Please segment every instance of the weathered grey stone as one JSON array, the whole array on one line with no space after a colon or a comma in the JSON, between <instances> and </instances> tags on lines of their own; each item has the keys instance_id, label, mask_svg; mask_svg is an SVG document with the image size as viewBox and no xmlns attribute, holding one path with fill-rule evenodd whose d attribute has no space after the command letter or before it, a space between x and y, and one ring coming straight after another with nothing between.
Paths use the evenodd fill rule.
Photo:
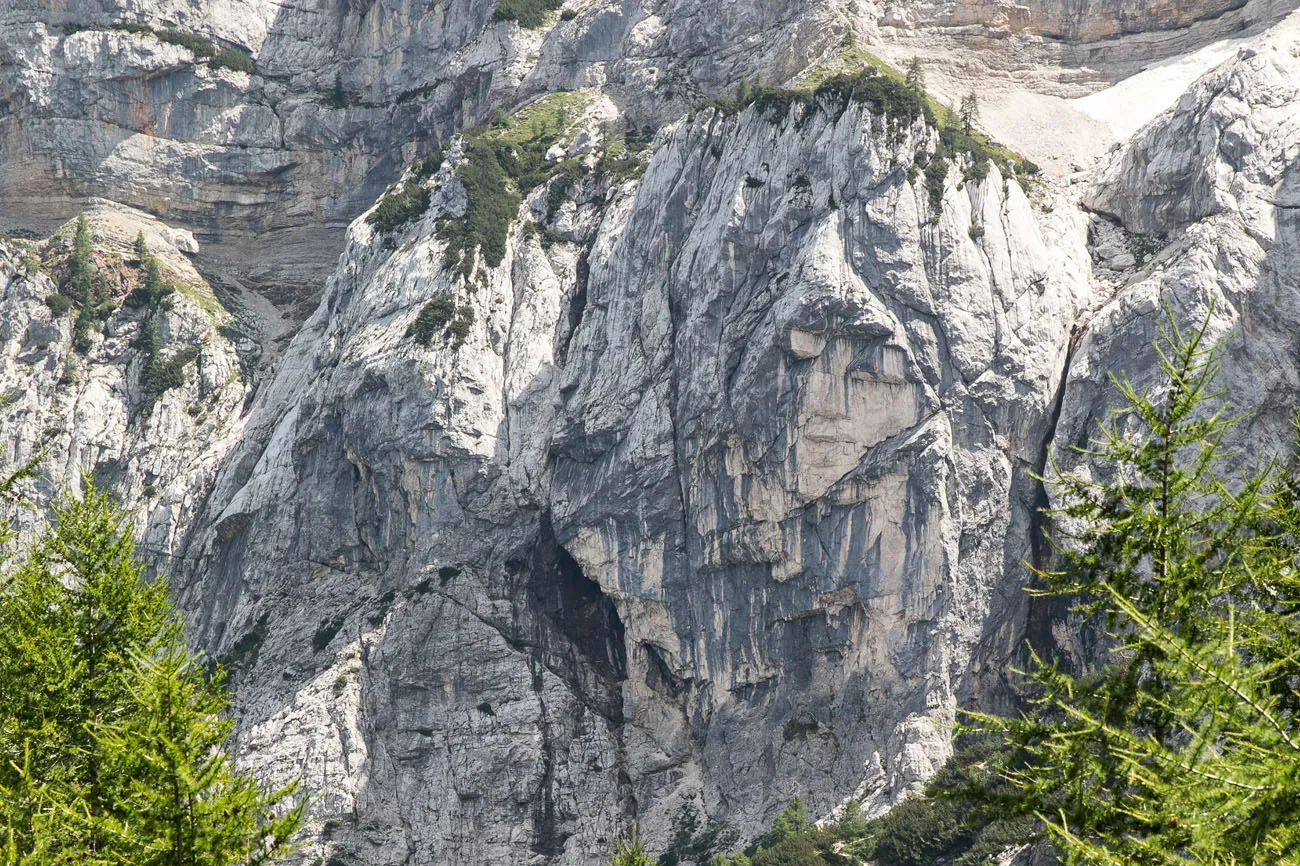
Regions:
<instances>
[{"instance_id":1,"label":"weathered grey stone","mask_svg":"<svg viewBox=\"0 0 1300 866\"><path fill-rule=\"evenodd\" d=\"M185 597L209 646L237 657L245 753L282 779L299 772L327 787L333 845L368 862L522 859L526 853L560 863L593 863L632 818L661 846L685 807L751 836L798 790L824 811L855 790L875 809L884 808L944 760L953 708L975 690L971 658L1024 574L1003 562L1025 544L1027 472L1039 459L1072 321L1090 297L1080 214L1036 215L1015 181L948 182L942 213L933 225L922 180L907 180L914 152L934 148L934 133L914 124L828 106L805 117L703 114L662 134L643 180L616 188L584 180L569 223L593 226L587 254L565 244L546 249L519 223L505 262L464 284L445 270L433 222L464 204L449 164L434 178L431 214L396 237L392 252L359 221L323 300L262 395L185 552L196 567ZM475 310L465 347L420 349L403 334L425 300L443 292Z\"/></svg>"},{"instance_id":2,"label":"weathered grey stone","mask_svg":"<svg viewBox=\"0 0 1300 866\"><path fill-rule=\"evenodd\" d=\"M1016 45L1145 62L1278 17L1289 4L1218 2L1147 8L1124 2L995 4L594 3L533 33L492 19L491 2L199 3L177 0L66 5L26 1L0 10L0 209L8 225L51 225L97 191L168 216L194 234L105 201L90 212L99 248L125 253L137 230L193 286L163 318L164 336L203 347L192 381L151 405L140 387L136 311L118 310L82 361L70 351L70 324L41 303L54 284L26 272L21 242L0 245L0 387L16 396L0 415L8 455L23 458L46 441L53 487L97 466L117 483L153 551L173 569L195 638L233 669L240 759L274 782L299 776L320 799L305 857L375 864L469 862L596 864L634 820L659 849L690 810L748 840L797 792L822 816L853 794L880 811L932 773L949 752L948 725L958 705L1007 706L1006 671L1027 635L1069 644L1068 630L1020 592L1038 543L1043 447L1081 441L1110 405L1107 370L1151 376L1150 344L1164 299L1188 322L1215 305L1214 334L1236 333L1224 374L1240 404L1260 410L1244 433L1271 444L1288 435L1296 382L1297 39L1293 21L1195 85L1176 107L1102 162L1082 212L1076 190L1049 177L1031 196L996 171L967 181L955 161L934 215L918 165L935 149L935 132L851 106L781 116L701 110L660 130L644 177L625 181L592 171L609 122L680 119L688 102L732 90L741 77L786 81L842 48L846 31L953 31L976 48L1012 29ZM561 87L588 87L587 107L552 157L578 156L587 168L553 209L545 186L518 212L503 263L459 279L446 266L436 221L465 212L458 140L429 184L431 211L385 240L358 218L335 265L331 239L414 157L489 110ZM177 46L103 28L125 20L186 28L256 54L258 76L211 69ZM415 344L406 329L437 294L474 313L464 346ZM322 297L299 328L293 293L331 269ZM219 302L188 258L225 269Z\"/></svg>"},{"instance_id":3,"label":"weathered grey stone","mask_svg":"<svg viewBox=\"0 0 1300 866\"><path fill-rule=\"evenodd\" d=\"M1296 344L1300 297L1297 281L1300 231L1295 214L1300 211L1300 124L1300 22L1293 18L1198 82L1173 109L1147 127L1102 166L1086 204L1121 221L1126 229L1161 239L1155 266L1124 288L1091 319L1070 368L1055 448L1069 461L1068 445L1085 439L1114 396L1105 379L1108 371L1126 371L1141 385L1156 376L1153 342L1168 306L1182 327L1196 327L1210 316L1209 339L1226 341L1221 380L1235 405L1252 414L1237 432L1250 458L1284 452L1292 440L1290 421L1300 404L1300 347Z\"/></svg>"},{"instance_id":4,"label":"weathered grey stone","mask_svg":"<svg viewBox=\"0 0 1300 866\"><path fill-rule=\"evenodd\" d=\"M92 473L119 496L142 533L146 553L167 563L204 500L225 453L239 435L239 416L250 387L236 351L225 335L233 320L172 239L193 240L142 213L101 201L87 212L98 263L107 269L134 271L132 245L139 232L162 262L165 275L181 286L157 317L164 354L186 345L200 350L183 386L155 395L142 382L145 355L132 344L147 313L123 304L125 289L115 289L116 311L92 333L91 348L83 354L73 350L73 320L76 310L56 318L43 300L59 290L47 272L27 273L28 264L38 261L40 246L0 241L0 390L8 397L0 413L6 460L24 461L42 453L41 477L28 492L38 506L62 489L80 490L83 473ZM12 516L23 533L44 517L42 510L17 509Z\"/></svg>"}]
</instances>

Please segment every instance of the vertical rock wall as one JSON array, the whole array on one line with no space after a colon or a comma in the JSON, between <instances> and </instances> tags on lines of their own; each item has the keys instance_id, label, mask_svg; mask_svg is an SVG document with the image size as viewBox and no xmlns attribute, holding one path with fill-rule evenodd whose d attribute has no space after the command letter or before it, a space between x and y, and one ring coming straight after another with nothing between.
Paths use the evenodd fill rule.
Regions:
<instances>
[{"instance_id":1,"label":"vertical rock wall","mask_svg":"<svg viewBox=\"0 0 1300 866\"><path fill-rule=\"evenodd\" d=\"M323 780L335 844L368 863L545 857L561 863L590 863L632 818L661 846L686 808L747 838L796 790L824 811L854 791L880 809L943 761L952 709L976 689L971 662L980 643L1016 640L1015 604L1029 516L1029 471L1038 465L1072 321L1089 292L1078 225L1036 213L1016 181L949 174L941 213L932 213L915 162L936 140L921 121L875 115L866 106L828 104L787 114L705 112L663 135L639 184L592 174L553 218L584 241L543 245L527 226L544 211L525 207L502 264L466 281L448 271L434 222L463 206L454 153L436 178L430 215L386 244L359 223L321 307L298 336L250 420L250 433L220 480L186 556L200 562L187 595L207 641L237 661L249 759ZM422 349L404 334L423 302L440 293L475 311L465 346Z\"/></svg>"}]
</instances>

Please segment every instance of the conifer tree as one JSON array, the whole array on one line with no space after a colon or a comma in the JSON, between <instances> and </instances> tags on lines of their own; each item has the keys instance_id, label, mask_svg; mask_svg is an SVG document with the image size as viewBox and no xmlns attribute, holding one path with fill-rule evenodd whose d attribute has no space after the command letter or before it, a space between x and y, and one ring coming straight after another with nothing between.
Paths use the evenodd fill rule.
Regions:
<instances>
[{"instance_id":1,"label":"conifer tree","mask_svg":"<svg viewBox=\"0 0 1300 866\"><path fill-rule=\"evenodd\" d=\"M0 839L8 862L44 866L55 863L187 866L260 863L283 853L302 818L302 805L292 806L293 787L268 794L232 768L224 749L230 726L219 717L229 703L218 678L205 677L199 657L186 648L181 627L172 614L164 580L147 580L134 554L128 521L107 495L90 487L84 497L56 505L53 524L0 584Z\"/></svg>"},{"instance_id":2,"label":"conifer tree","mask_svg":"<svg viewBox=\"0 0 1300 866\"><path fill-rule=\"evenodd\" d=\"M341 80L341 73L336 73L334 81L328 100L330 107L338 109L347 107L348 101L348 97Z\"/></svg>"},{"instance_id":3,"label":"conifer tree","mask_svg":"<svg viewBox=\"0 0 1300 866\"><path fill-rule=\"evenodd\" d=\"M807 806L797 794L789 802L784 810L774 821L766 840L767 845L774 846L787 839L807 832L812 826Z\"/></svg>"},{"instance_id":4,"label":"conifer tree","mask_svg":"<svg viewBox=\"0 0 1300 866\"><path fill-rule=\"evenodd\" d=\"M977 95L972 91L962 98L959 110L959 118L965 133L970 134L979 120L979 105Z\"/></svg>"},{"instance_id":5,"label":"conifer tree","mask_svg":"<svg viewBox=\"0 0 1300 866\"><path fill-rule=\"evenodd\" d=\"M610 860L609 866L652 866L653 861L650 856L646 853L643 840L635 827L629 836L620 838L616 841L615 848Z\"/></svg>"},{"instance_id":6,"label":"conifer tree","mask_svg":"<svg viewBox=\"0 0 1300 866\"><path fill-rule=\"evenodd\" d=\"M137 654L132 661L133 676L139 683L132 708L123 721L103 725L95 731L113 787L114 806L102 822L115 850L136 866L253 866L282 854L302 821L303 802L278 817L273 809L293 792L289 788L267 796L251 777L234 772L226 747L234 724L221 716L229 704L218 677L208 677L197 657L175 641L154 657Z\"/></svg>"},{"instance_id":7,"label":"conifer tree","mask_svg":"<svg viewBox=\"0 0 1300 866\"><path fill-rule=\"evenodd\" d=\"M78 217L74 233L73 249L64 293L81 305L90 302L94 297L93 271L90 260L92 245L86 216L83 212Z\"/></svg>"},{"instance_id":8,"label":"conifer tree","mask_svg":"<svg viewBox=\"0 0 1300 866\"><path fill-rule=\"evenodd\" d=\"M845 807L838 823L838 828L842 836L846 838L858 837L865 834L867 827L867 822L862 813L860 801L855 797L849 800Z\"/></svg>"},{"instance_id":9,"label":"conifer tree","mask_svg":"<svg viewBox=\"0 0 1300 866\"><path fill-rule=\"evenodd\" d=\"M926 87L926 81L923 63L919 57L913 56L908 64L906 74L906 85L914 92L920 94L924 94Z\"/></svg>"},{"instance_id":10,"label":"conifer tree","mask_svg":"<svg viewBox=\"0 0 1300 866\"><path fill-rule=\"evenodd\" d=\"M1164 387L1140 392L1125 377L1113 377L1123 401L1086 455L1099 475L1056 472L1061 506L1054 514L1061 568L1042 574L1046 593L1074 598L1077 612L1106 628L1115 646L1111 663L1083 680L1035 657L1036 706L1016 721L977 715L980 729L1005 732L1028 760L1007 774L1021 794L1021 807L1038 814L1071 864L1293 864L1300 845L1300 728L1294 684L1300 679L1300 581L1297 577L1297 485L1266 464L1243 474L1226 470L1223 438L1236 422L1213 384L1223 349L1206 345L1204 328L1184 335L1170 316L1158 348Z\"/></svg>"}]
</instances>

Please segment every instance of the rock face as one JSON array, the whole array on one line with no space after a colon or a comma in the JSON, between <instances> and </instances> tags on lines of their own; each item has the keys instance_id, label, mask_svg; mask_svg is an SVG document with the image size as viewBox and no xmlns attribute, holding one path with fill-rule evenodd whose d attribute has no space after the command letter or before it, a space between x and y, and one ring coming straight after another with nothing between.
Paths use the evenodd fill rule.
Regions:
<instances>
[{"instance_id":1,"label":"rock face","mask_svg":"<svg viewBox=\"0 0 1300 866\"><path fill-rule=\"evenodd\" d=\"M245 748L267 766L324 780L334 844L365 862L489 861L531 854L563 863L592 863L632 817L661 845L690 811L748 838L783 804L792 782L822 810L855 791L877 809L930 773L947 752L945 725L958 701L972 696L975 647L1015 619L996 598L1014 595L1023 575L1003 560L1024 557L1030 470L1038 465L1072 321L1089 295L1081 230L1069 217L1039 221L1016 181L949 176L937 215L911 165L936 139L922 121L878 116L862 105L824 105L790 113L703 114L662 134L643 180L618 186L595 174L548 227L575 232L588 246L544 245L526 228L542 199L512 228L506 260L465 282L448 272L433 221L463 205L453 154L436 179L432 212L389 248L359 223L320 307L296 338L208 505L185 559L199 563L186 597L207 643L239 662ZM421 349L404 335L421 305L440 294L474 310L465 346Z\"/></svg>"},{"instance_id":2,"label":"rock face","mask_svg":"<svg viewBox=\"0 0 1300 866\"><path fill-rule=\"evenodd\" d=\"M1089 173L1027 185L949 153L949 171L935 171L939 134L903 103L774 97L743 110L685 107L747 79L784 82L856 50L844 34L963 29L1088 53L1158 45L1142 62L1286 13L1285 2L1077 3L601 2L552 12L538 31L495 19L493 2L159 2L23 3L0 10L0 212L7 225L53 229L98 192L191 228L193 235L123 206L99 201L89 213L100 267L120 305L84 333L44 302L62 276L67 240L0 244L0 384L11 397L0 419L10 458L46 450L52 488L93 469L116 487L178 588L196 640L230 667L236 689L240 759L275 782L299 776L320 799L304 858L335 863L596 863L635 821L656 850L699 834L745 843L797 792L822 816L853 794L880 811L930 774L949 752L947 725L958 705L1005 706L1007 669L1026 636L1060 625L1027 606L1024 561L1035 558L1044 451L1082 441L1109 404L1108 369L1147 375L1162 299L1189 323L1214 306L1214 333L1234 336L1224 374L1242 406L1260 410L1243 434L1282 442L1297 388L1298 26L1287 22L1195 85L1177 105ZM483 208L483 135L452 133L559 88L578 91L490 124L500 137L553 120L562 128L529 195ZM435 142L449 149L391 189L427 192L428 211L386 233L357 218L335 263L342 228ZM129 246L139 230L183 289L156 311L120 303L139 277ZM179 387L159 391L143 373L146 319L156 324L164 355L197 348ZM252 54L256 75L204 61L170 27ZM654 141L642 163L624 126ZM228 278L212 290L194 265Z\"/></svg>"},{"instance_id":3,"label":"rock face","mask_svg":"<svg viewBox=\"0 0 1300 866\"><path fill-rule=\"evenodd\" d=\"M741 77L784 80L802 69L843 33L845 17L827 0L812 4L758 3L718 16L715 4L687 0L666 4L596 3L571 20L550 19L541 31L494 19L494 0L458 0L437 4L404 0L286 4L263 0L147 2L128 8L101 0L69 6L47 0L21 0L0 11L0 230L32 227L45 233L75 214L86 195L99 195L140 207L194 230L210 263L261 289L281 305L309 310L337 255L343 227L371 203L407 162L497 107L545 90L606 86L641 124L676 117L699 96L732 89ZM250 56L256 64L253 76L205 61L201 52L158 38L178 29Z\"/></svg>"},{"instance_id":4,"label":"rock face","mask_svg":"<svg viewBox=\"0 0 1300 866\"><path fill-rule=\"evenodd\" d=\"M1297 108L1300 104L1300 23L1293 19L1197 82L1170 111L1146 128L1102 167L1086 204L1128 230L1135 249L1144 251L1145 266L1132 272L1111 301L1093 316L1070 370L1055 447L1062 452L1085 437L1107 406L1106 370L1128 370L1137 382L1149 380L1156 366L1151 346L1167 305L1182 328L1210 320L1209 338L1226 343L1220 382L1236 406L1253 414L1237 431L1252 457L1284 454L1294 439L1290 423L1298 408L1297 331L1300 299L1297 264L1300 253L1300 167L1295 159L1300 142Z\"/></svg>"},{"instance_id":5,"label":"rock face","mask_svg":"<svg viewBox=\"0 0 1300 866\"><path fill-rule=\"evenodd\" d=\"M1145 63L1282 14L1292 0L1203 0L1195 3L1069 2L843 3L776 0L723 4L693 0L575 3L534 31L497 18L494 0L277 3L272 0L152 0L128 5L100 0L69 4L52 0L15 0L0 10L0 230L33 229L45 234L72 217L88 194L127 203L194 231L203 248L203 264L259 289L300 320L311 308L337 254L344 226L372 202L405 164L501 106L512 108L541 91L601 87L636 126L668 123L702 98L731 92L741 79L784 83L839 45L854 29L872 35L898 28L951 30L965 26L979 45L1007 32L1097 45L1064 61L1077 79L1081 67L1112 64L1126 52L1104 40L1205 24L1182 37L1143 41L1133 49ZM158 38L171 30L197 35L216 48L244 52L256 64L252 75L205 61L202 51Z\"/></svg>"},{"instance_id":6,"label":"rock face","mask_svg":"<svg viewBox=\"0 0 1300 866\"><path fill-rule=\"evenodd\" d=\"M1132 0L1021 0L1017 2L986 2L982 0L958 0L954 2L884 3L886 25L961 27L979 26L1014 33L1030 33L1071 42L1090 42L1125 35L1182 29L1197 23L1226 17L1236 21L1249 21L1274 4L1248 0L1205 0L1201 2L1136 2Z\"/></svg>"},{"instance_id":7,"label":"rock face","mask_svg":"<svg viewBox=\"0 0 1300 866\"><path fill-rule=\"evenodd\" d=\"M7 398L2 410L6 460L25 461L42 453L43 481L29 493L38 503L64 487L79 489L84 471L114 488L143 533L145 551L163 561L173 556L212 483L225 452L238 432L237 418L250 386L234 338L236 323L184 255L197 247L189 233L171 229L145 214L102 202L87 212L97 266L109 286L113 312L95 320L81 349L73 349L76 311L57 313L45 300L59 291L51 276L62 276L71 227L44 246L20 242L0 242L0 386ZM131 245L140 233L161 262L164 275L179 286L158 311L130 305L127 295L140 278ZM150 355L140 348L140 332L151 324L157 329L160 359L172 358L187 346L196 350L192 361L181 366L182 380L164 391L149 385L145 372ZM21 531L43 515L21 509L13 515Z\"/></svg>"}]
</instances>

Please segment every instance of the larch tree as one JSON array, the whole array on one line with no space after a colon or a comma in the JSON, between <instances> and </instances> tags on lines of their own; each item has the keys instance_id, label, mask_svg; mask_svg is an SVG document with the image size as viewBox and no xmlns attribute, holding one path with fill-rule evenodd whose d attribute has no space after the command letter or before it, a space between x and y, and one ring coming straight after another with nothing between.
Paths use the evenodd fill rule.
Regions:
<instances>
[{"instance_id":1,"label":"larch tree","mask_svg":"<svg viewBox=\"0 0 1300 866\"><path fill-rule=\"evenodd\" d=\"M128 520L108 495L90 487L84 496L57 504L52 524L0 580L0 840L9 863L36 866L67 863L109 866L231 866L263 863L287 853L305 812L293 785L269 792L232 766L227 749L231 723L223 717L229 702L219 674L209 675L200 655L187 648L163 578L149 580L135 554Z\"/></svg>"},{"instance_id":2,"label":"larch tree","mask_svg":"<svg viewBox=\"0 0 1300 866\"><path fill-rule=\"evenodd\" d=\"M1016 720L976 715L975 728L1005 734L1025 758L1006 774L1020 793L1021 807L1038 815L1069 863L1115 866L1295 864L1300 846L1300 610L1300 486L1272 462L1232 471L1223 438L1237 421L1214 384L1223 348L1206 345L1205 328L1184 334L1170 316L1158 348L1163 382L1155 389L1139 390L1125 377L1113 377L1122 401L1085 457L1091 470L1055 473L1059 507L1053 514L1060 567L1041 573L1045 593L1074 599L1076 612L1108 634L1113 646L1108 663L1087 675L1074 675L1037 657L1029 679L1034 705Z\"/></svg>"}]
</instances>

